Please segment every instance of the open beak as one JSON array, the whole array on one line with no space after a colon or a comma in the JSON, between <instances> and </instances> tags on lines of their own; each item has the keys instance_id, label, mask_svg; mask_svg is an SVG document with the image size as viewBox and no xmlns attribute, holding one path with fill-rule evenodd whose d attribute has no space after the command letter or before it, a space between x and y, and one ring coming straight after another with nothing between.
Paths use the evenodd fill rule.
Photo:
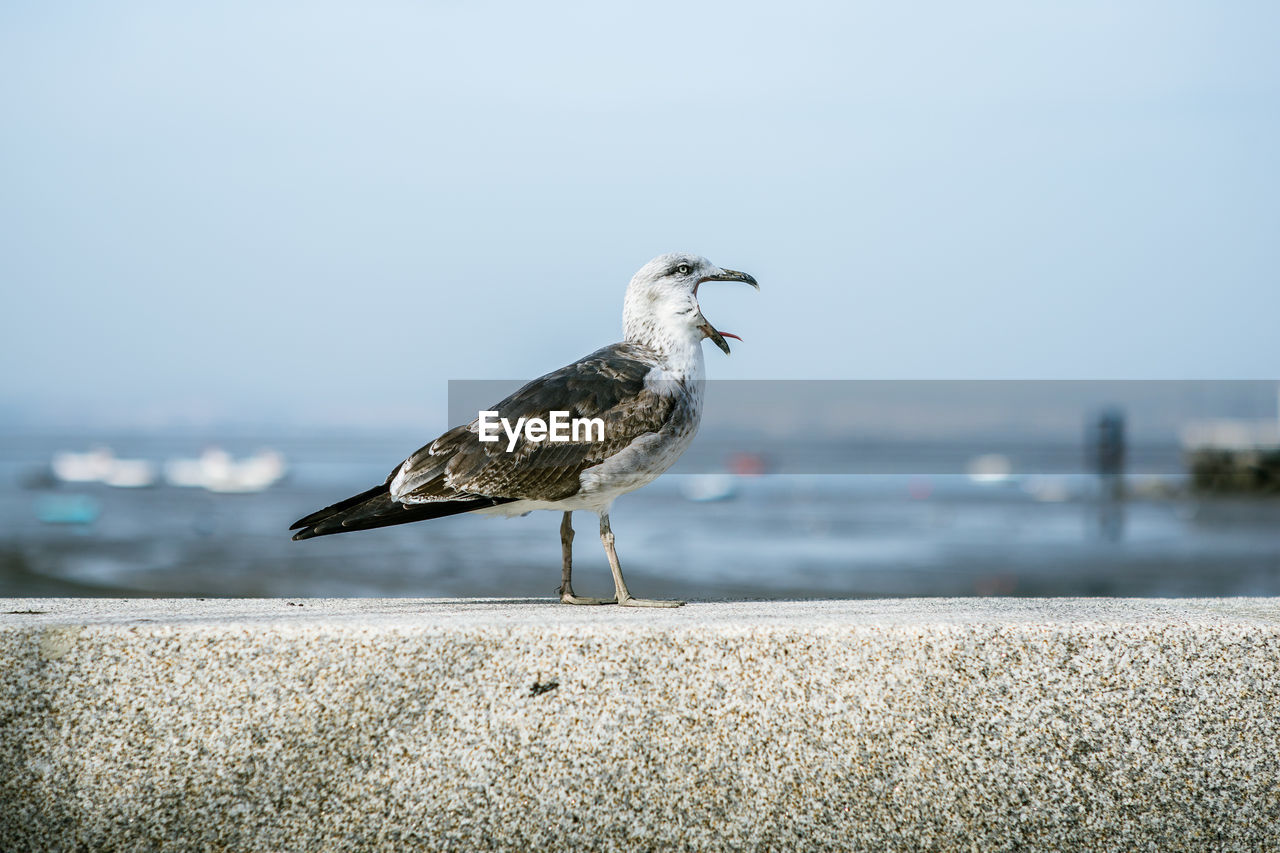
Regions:
<instances>
[{"instance_id":1,"label":"open beak","mask_svg":"<svg viewBox=\"0 0 1280 853\"><path fill-rule=\"evenodd\" d=\"M720 269L718 273L700 278L695 285L694 292L696 296L698 286L707 281L735 281L748 284L759 290L759 285L755 278L749 274L735 270L725 269ZM730 348L725 338L733 338L737 340L742 340L738 336L731 333L723 333L715 329L704 317L704 322L698 328L709 338L726 354L730 354Z\"/></svg>"}]
</instances>

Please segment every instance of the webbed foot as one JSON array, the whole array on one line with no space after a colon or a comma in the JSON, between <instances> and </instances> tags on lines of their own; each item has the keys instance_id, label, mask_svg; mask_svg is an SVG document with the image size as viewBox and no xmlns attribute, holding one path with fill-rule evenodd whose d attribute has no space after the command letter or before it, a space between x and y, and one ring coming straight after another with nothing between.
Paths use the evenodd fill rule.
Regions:
<instances>
[{"instance_id":1,"label":"webbed foot","mask_svg":"<svg viewBox=\"0 0 1280 853\"><path fill-rule=\"evenodd\" d=\"M628 597L618 601L619 606L636 607L673 608L683 606L686 602L679 600L666 600L644 599Z\"/></svg>"},{"instance_id":2,"label":"webbed foot","mask_svg":"<svg viewBox=\"0 0 1280 853\"><path fill-rule=\"evenodd\" d=\"M578 596L570 592L560 594L560 600L562 604L579 605L609 605L618 603L616 598L603 599L599 598Z\"/></svg>"}]
</instances>

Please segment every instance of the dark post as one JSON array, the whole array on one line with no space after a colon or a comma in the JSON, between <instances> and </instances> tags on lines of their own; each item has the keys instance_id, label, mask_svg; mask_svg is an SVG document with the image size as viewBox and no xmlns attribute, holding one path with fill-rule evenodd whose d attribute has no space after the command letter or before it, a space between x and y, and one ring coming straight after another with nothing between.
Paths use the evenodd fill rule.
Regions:
<instances>
[{"instance_id":1,"label":"dark post","mask_svg":"<svg viewBox=\"0 0 1280 853\"><path fill-rule=\"evenodd\" d=\"M1090 456L1090 467L1101 479L1104 494L1116 499L1123 497L1123 479L1126 451L1124 414L1119 409L1109 408L1100 413L1091 428L1087 443Z\"/></svg>"},{"instance_id":2,"label":"dark post","mask_svg":"<svg viewBox=\"0 0 1280 853\"><path fill-rule=\"evenodd\" d=\"M1087 429L1086 442L1088 465L1099 477L1100 489L1100 501L1098 509L1099 532L1104 539L1118 541L1123 536L1124 516L1121 501L1124 496L1123 478L1126 454L1125 417L1120 409L1112 407L1101 411Z\"/></svg>"}]
</instances>

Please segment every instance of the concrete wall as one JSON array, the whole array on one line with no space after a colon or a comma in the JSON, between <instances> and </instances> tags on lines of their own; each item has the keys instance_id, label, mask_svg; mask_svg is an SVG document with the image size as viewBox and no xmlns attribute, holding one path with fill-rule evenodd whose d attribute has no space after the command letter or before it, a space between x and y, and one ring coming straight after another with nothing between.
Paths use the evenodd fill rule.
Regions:
<instances>
[{"instance_id":1,"label":"concrete wall","mask_svg":"<svg viewBox=\"0 0 1280 853\"><path fill-rule=\"evenodd\" d=\"M694 604L674 612L567 607L542 601L470 602L430 600L2 600L0 620L0 850L252 850L559 849L1046 850L1280 850L1280 599L1174 600L945 600Z\"/></svg>"}]
</instances>

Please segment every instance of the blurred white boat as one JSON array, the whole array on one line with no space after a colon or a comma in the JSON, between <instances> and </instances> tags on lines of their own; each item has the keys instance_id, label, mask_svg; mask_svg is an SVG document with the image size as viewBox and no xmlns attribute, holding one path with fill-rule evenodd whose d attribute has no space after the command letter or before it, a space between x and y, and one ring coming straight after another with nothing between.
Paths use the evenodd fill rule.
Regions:
<instances>
[{"instance_id":1,"label":"blurred white boat","mask_svg":"<svg viewBox=\"0 0 1280 853\"><path fill-rule=\"evenodd\" d=\"M283 456L276 451L266 450L238 461L221 448L208 448L198 458L176 459L166 462L164 468L165 479L170 485L192 488L200 488L219 493L249 493L263 491L284 477L286 470Z\"/></svg>"},{"instance_id":2,"label":"blurred white boat","mask_svg":"<svg viewBox=\"0 0 1280 853\"><path fill-rule=\"evenodd\" d=\"M1073 496L1071 487L1066 478L1060 476L1044 475L1030 478L1022 484L1022 489L1036 501L1050 503L1060 503L1070 500Z\"/></svg>"},{"instance_id":3,"label":"blurred white boat","mask_svg":"<svg viewBox=\"0 0 1280 853\"><path fill-rule=\"evenodd\" d=\"M51 466L54 476L60 481L70 483L100 482L108 475L114 462L113 452L106 448L96 448L87 453L61 452L55 454L52 459Z\"/></svg>"},{"instance_id":4,"label":"blurred white boat","mask_svg":"<svg viewBox=\"0 0 1280 853\"><path fill-rule=\"evenodd\" d=\"M1214 420L1194 421L1186 424L1179 430L1183 448L1188 451L1207 450L1244 451L1280 447L1280 419L1274 422L1267 420L1220 419Z\"/></svg>"},{"instance_id":5,"label":"blurred white boat","mask_svg":"<svg viewBox=\"0 0 1280 853\"><path fill-rule=\"evenodd\" d=\"M966 472L970 480L977 484L997 484L1006 482L1012 477L1012 464L1010 459L1002 454L992 453L978 456L971 459L967 465Z\"/></svg>"},{"instance_id":6,"label":"blurred white boat","mask_svg":"<svg viewBox=\"0 0 1280 853\"><path fill-rule=\"evenodd\" d=\"M737 494L737 485L734 475L714 473L691 475L684 478L681 484L681 492L687 500L698 502L710 502L730 499Z\"/></svg>"},{"instance_id":7,"label":"blurred white boat","mask_svg":"<svg viewBox=\"0 0 1280 853\"><path fill-rule=\"evenodd\" d=\"M106 485L119 488L135 488L151 486L155 484L157 477L156 467L149 461L132 459L116 459L110 470L102 480Z\"/></svg>"},{"instance_id":8,"label":"blurred white boat","mask_svg":"<svg viewBox=\"0 0 1280 853\"><path fill-rule=\"evenodd\" d=\"M53 456L51 467L54 477L63 483L81 483L100 482L117 488L135 488L151 486L156 482L156 467L146 460L117 458L109 448L99 447L86 453L60 452Z\"/></svg>"}]
</instances>

